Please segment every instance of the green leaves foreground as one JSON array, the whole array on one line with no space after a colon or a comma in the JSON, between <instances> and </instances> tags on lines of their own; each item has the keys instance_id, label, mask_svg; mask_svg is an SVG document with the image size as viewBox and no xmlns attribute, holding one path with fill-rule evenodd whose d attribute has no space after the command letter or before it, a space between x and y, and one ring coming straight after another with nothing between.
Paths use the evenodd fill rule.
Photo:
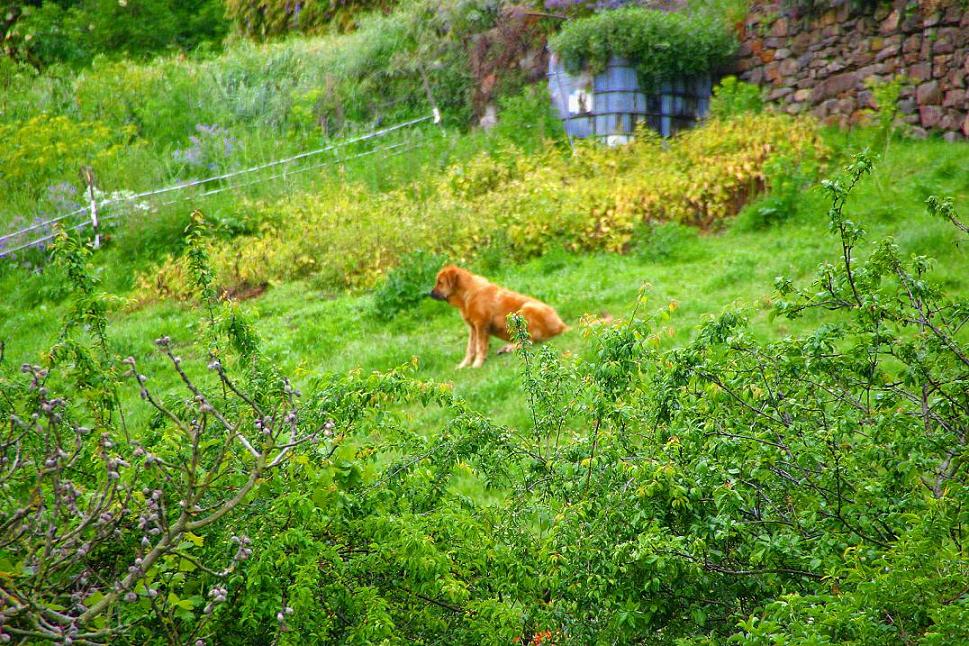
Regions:
<instances>
[{"instance_id":1,"label":"green leaves foreground","mask_svg":"<svg viewBox=\"0 0 969 646\"><path fill-rule=\"evenodd\" d=\"M527 643L540 633L545 643L958 643L969 640L966 438L969 421L969 353L964 342L969 303L949 301L931 281L926 258L903 259L891 239L857 259L864 233L845 211L853 188L872 168L860 155L841 176L823 184L832 201L828 220L840 248L806 288L779 278L776 315L820 321L809 334L766 343L746 333L744 314L730 311L703 324L686 346L663 349L674 305L644 317L645 293L627 320L585 325L586 348L578 359L530 345L521 321L514 321L531 421L520 429L501 427L457 398L447 386L419 381L408 367L382 374L317 377L304 397L275 371L241 314L206 291L205 254L193 254L197 286L209 305L201 337L208 345L209 374L174 354L175 341L162 339L161 350L175 376L166 392L155 393L135 370L127 386L108 335L99 355L104 315L95 289L78 273L78 308L61 344L78 350L53 352L44 366L25 366L26 378L4 371L0 386L3 419L0 546L3 634L60 640L72 629L90 643L116 638L181 643L218 638L218 643ZM949 200L931 199L929 212L961 226ZM417 407L434 409L435 428L412 428ZM156 414L145 419L131 389L144 397ZM198 217L189 243L198 246L204 221Z\"/></svg>"}]
</instances>

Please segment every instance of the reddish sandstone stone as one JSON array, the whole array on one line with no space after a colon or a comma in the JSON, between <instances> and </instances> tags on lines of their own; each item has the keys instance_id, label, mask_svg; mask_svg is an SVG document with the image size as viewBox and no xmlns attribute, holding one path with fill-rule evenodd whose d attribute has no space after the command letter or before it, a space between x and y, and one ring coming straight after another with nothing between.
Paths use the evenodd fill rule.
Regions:
<instances>
[{"instance_id":1,"label":"reddish sandstone stone","mask_svg":"<svg viewBox=\"0 0 969 646\"><path fill-rule=\"evenodd\" d=\"M963 7L959 7L960 3L955 3L948 8L943 19L944 22L948 24L959 24L961 18L963 18L964 11Z\"/></svg>"},{"instance_id":2,"label":"reddish sandstone stone","mask_svg":"<svg viewBox=\"0 0 969 646\"><path fill-rule=\"evenodd\" d=\"M899 9L895 9L880 23L879 31L883 34L890 34L895 32L899 26L900 14Z\"/></svg>"},{"instance_id":3,"label":"reddish sandstone stone","mask_svg":"<svg viewBox=\"0 0 969 646\"><path fill-rule=\"evenodd\" d=\"M939 123L939 127L944 130L956 130L959 128L961 120L959 113L949 110Z\"/></svg>"},{"instance_id":4,"label":"reddish sandstone stone","mask_svg":"<svg viewBox=\"0 0 969 646\"><path fill-rule=\"evenodd\" d=\"M883 61L887 59L892 58L898 55L900 49L899 45L893 45L884 48L877 53L875 57L875 61Z\"/></svg>"},{"instance_id":5,"label":"reddish sandstone stone","mask_svg":"<svg viewBox=\"0 0 969 646\"><path fill-rule=\"evenodd\" d=\"M964 107L966 102L966 92L961 89L953 89L946 92L943 99L942 104L945 107Z\"/></svg>"},{"instance_id":6,"label":"reddish sandstone stone","mask_svg":"<svg viewBox=\"0 0 969 646\"><path fill-rule=\"evenodd\" d=\"M779 63L770 63L764 67L764 77L775 85L780 85L783 80L779 70Z\"/></svg>"},{"instance_id":7,"label":"reddish sandstone stone","mask_svg":"<svg viewBox=\"0 0 969 646\"><path fill-rule=\"evenodd\" d=\"M902 50L905 53L917 52L920 48L921 44L921 34L914 34L905 39Z\"/></svg>"},{"instance_id":8,"label":"reddish sandstone stone","mask_svg":"<svg viewBox=\"0 0 969 646\"><path fill-rule=\"evenodd\" d=\"M845 73L830 77L822 85L826 96L831 97L855 88L860 80L857 74L853 73Z\"/></svg>"},{"instance_id":9,"label":"reddish sandstone stone","mask_svg":"<svg viewBox=\"0 0 969 646\"><path fill-rule=\"evenodd\" d=\"M771 35L775 37L783 37L788 35L788 18L782 17L774 21L770 31Z\"/></svg>"},{"instance_id":10,"label":"reddish sandstone stone","mask_svg":"<svg viewBox=\"0 0 969 646\"><path fill-rule=\"evenodd\" d=\"M946 81L949 86L955 88L963 88L966 84L966 73L962 67L951 70L946 77Z\"/></svg>"},{"instance_id":11,"label":"reddish sandstone stone","mask_svg":"<svg viewBox=\"0 0 969 646\"><path fill-rule=\"evenodd\" d=\"M928 63L918 63L920 64L913 65L908 68L906 74L910 79L916 82L926 81L931 79L931 65Z\"/></svg>"},{"instance_id":12,"label":"reddish sandstone stone","mask_svg":"<svg viewBox=\"0 0 969 646\"><path fill-rule=\"evenodd\" d=\"M779 69L781 75L788 77L795 75L799 69L796 59L785 59L780 62Z\"/></svg>"},{"instance_id":13,"label":"reddish sandstone stone","mask_svg":"<svg viewBox=\"0 0 969 646\"><path fill-rule=\"evenodd\" d=\"M933 78L943 78L947 73L952 60L952 54L944 54L933 57Z\"/></svg>"},{"instance_id":14,"label":"reddish sandstone stone","mask_svg":"<svg viewBox=\"0 0 969 646\"><path fill-rule=\"evenodd\" d=\"M919 109L920 121L922 126L926 128L933 128L939 125L943 116L943 112L942 108L936 105L922 105Z\"/></svg>"},{"instance_id":15,"label":"reddish sandstone stone","mask_svg":"<svg viewBox=\"0 0 969 646\"><path fill-rule=\"evenodd\" d=\"M783 98L793 93L792 88L786 87L783 87L772 90L767 96L768 101L775 101Z\"/></svg>"},{"instance_id":16,"label":"reddish sandstone stone","mask_svg":"<svg viewBox=\"0 0 969 646\"><path fill-rule=\"evenodd\" d=\"M916 102L912 99L903 99L899 100L897 105L900 113L905 114L913 114L916 112L917 106Z\"/></svg>"},{"instance_id":17,"label":"reddish sandstone stone","mask_svg":"<svg viewBox=\"0 0 969 646\"><path fill-rule=\"evenodd\" d=\"M920 106L931 105L936 105L940 103L942 98L942 93L938 81L929 81L918 86L916 93L916 99Z\"/></svg>"},{"instance_id":18,"label":"reddish sandstone stone","mask_svg":"<svg viewBox=\"0 0 969 646\"><path fill-rule=\"evenodd\" d=\"M938 30L937 35L932 47L933 54L943 54L952 53L956 49L955 44L958 37L958 32L957 28L947 27Z\"/></svg>"}]
</instances>

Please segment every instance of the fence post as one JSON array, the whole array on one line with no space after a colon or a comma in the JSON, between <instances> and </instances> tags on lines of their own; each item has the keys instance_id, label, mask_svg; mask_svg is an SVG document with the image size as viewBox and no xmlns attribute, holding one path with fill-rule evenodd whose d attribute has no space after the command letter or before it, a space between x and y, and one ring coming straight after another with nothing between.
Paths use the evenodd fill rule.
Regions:
<instances>
[{"instance_id":1,"label":"fence post","mask_svg":"<svg viewBox=\"0 0 969 646\"><path fill-rule=\"evenodd\" d=\"M97 203L95 198L94 189L95 178L92 166L84 166L81 170L82 177L87 184L90 203L90 215L94 234L93 249L99 249L100 245L100 239L99 224L97 208Z\"/></svg>"}]
</instances>

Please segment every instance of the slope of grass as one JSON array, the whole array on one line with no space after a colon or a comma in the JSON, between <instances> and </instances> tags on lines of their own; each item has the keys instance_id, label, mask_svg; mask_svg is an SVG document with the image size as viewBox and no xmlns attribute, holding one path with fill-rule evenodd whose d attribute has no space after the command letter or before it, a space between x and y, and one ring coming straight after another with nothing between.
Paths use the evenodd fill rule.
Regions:
<instances>
[{"instance_id":1,"label":"slope of grass","mask_svg":"<svg viewBox=\"0 0 969 646\"><path fill-rule=\"evenodd\" d=\"M812 324L813 320L772 320L769 314L773 278L782 275L807 283L819 261L837 261L838 247L826 227L824 196L815 188L804 193L798 213L782 225L758 231L732 225L720 233L700 234L692 229L671 225L644 230L630 253L576 255L558 251L519 266L506 266L488 276L497 282L540 298L556 306L567 321L575 325L583 315L628 314L642 284L650 285L650 307L662 307L674 300L679 306L671 322L671 344L687 340L693 326L706 316L734 306L745 307L752 319L755 334L778 338ZM463 354L466 331L456 311L431 300L387 323L373 317L371 294L326 295L304 282L289 282L270 289L263 295L238 306L254 320L267 350L285 371L302 383L329 372L385 370L417 359L420 377L454 383L457 393L506 422L519 422L524 413L516 358L492 356L482 370L455 370ZM888 157L853 196L848 210L869 232L859 252L865 256L876 240L892 235L904 252L935 257L933 275L953 296L969 294L969 249L952 227L925 214L922 203L929 194L953 195L963 220L969 210L969 158L966 146L932 141L895 143ZM56 338L65 304L57 275L40 276L5 266L0 275L0 337L6 344L6 360L14 364L35 360ZM134 312L116 311L110 330L121 354L134 354L149 373L154 364L151 341L164 333L187 342L195 337L202 312L187 304L164 302ZM114 249L95 256L107 289L123 295L130 287L130 275L136 265ZM587 346L577 329L551 342L558 349L581 354ZM827 133L828 140L840 147L858 144L852 135ZM205 357L186 355L202 366Z\"/></svg>"}]
</instances>

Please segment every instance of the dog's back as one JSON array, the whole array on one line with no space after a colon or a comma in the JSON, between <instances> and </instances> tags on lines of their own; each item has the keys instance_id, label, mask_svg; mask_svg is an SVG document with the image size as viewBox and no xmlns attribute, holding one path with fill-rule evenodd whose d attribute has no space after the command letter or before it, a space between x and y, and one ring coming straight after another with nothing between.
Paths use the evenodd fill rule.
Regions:
<instances>
[{"instance_id":1,"label":"dog's back","mask_svg":"<svg viewBox=\"0 0 969 646\"><path fill-rule=\"evenodd\" d=\"M501 287L480 276L474 275L474 284L477 288L476 292L469 301L469 305L474 303L474 309L490 320L488 326L490 334L508 341L511 336L507 326L507 316L518 312L526 319L529 335L533 341L539 342L554 337L569 328L561 319L554 308L533 297Z\"/></svg>"}]
</instances>

